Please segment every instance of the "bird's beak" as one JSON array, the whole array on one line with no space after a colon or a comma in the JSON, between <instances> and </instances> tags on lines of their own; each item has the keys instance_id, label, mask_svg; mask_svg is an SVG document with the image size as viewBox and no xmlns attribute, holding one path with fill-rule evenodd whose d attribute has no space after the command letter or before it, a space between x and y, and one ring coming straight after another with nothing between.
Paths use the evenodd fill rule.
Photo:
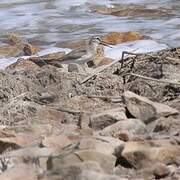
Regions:
<instances>
[{"instance_id":1,"label":"bird's beak","mask_svg":"<svg viewBox=\"0 0 180 180\"><path fill-rule=\"evenodd\" d=\"M100 44L101 44L108 47L113 48L112 46L111 46L107 43L103 41L101 41Z\"/></svg>"}]
</instances>

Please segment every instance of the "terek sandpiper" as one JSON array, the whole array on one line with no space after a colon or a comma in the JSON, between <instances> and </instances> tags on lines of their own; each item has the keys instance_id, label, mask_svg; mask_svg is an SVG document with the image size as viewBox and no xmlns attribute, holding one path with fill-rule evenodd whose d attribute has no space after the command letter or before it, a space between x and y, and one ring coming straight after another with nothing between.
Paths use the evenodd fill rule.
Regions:
<instances>
[{"instance_id":1,"label":"terek sandpiper","mask_svg":"<svg viewBox=\"0 0 180 180\"><path fill-rule=\"evenodd\" d=\"M88 39L86 43L86 47L84 48L76 49L67 54L57 61L51 62L52 65L58 66L62 64L69 64L71 63L84 64L90 61L93 61L94 57L98 56L97 55L97 53L102 53L99 51L103 51L105 50L101 47L100 49L100 45L102 45L106 46L111 47L106 43L98 36L94 36L89 39Z\"/></svg>"}]
</instances>

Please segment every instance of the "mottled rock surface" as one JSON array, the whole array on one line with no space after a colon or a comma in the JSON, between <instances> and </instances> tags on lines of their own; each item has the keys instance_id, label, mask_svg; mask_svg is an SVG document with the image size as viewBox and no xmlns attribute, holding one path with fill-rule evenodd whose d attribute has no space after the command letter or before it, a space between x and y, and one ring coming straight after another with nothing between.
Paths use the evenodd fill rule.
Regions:
<instances>
[{"instance_id":1,"label":"mottled rock surface","mask_svg":"<svg viewBox=\"0 0 180 180\"><path fill-rule=\"evenodd\" d=\"M178 59L180 55L180 48L175 48L147 55L138 55L134 64L132 57L125 59L123 67L118 63L98 74L82 84L80 82L92 73L94 69L83 67L86 71L80 72L82 67L74 65L70 67L64 66L58 68L47 62L59 59L62 54L55 54L44 56L43 59L47 64L42 64L38 57L31 59L19 61L5 70L0 71L0 179L7 179L52 180L62 179L73 180L88 180L92 179L105 180L114 180L118 179L127 180L162 179L173 179L177 180L180 176L180 114L179 116L180 105L179 101L180 91L178 81L175 82L174 77L180 79L179 75L172 70L180 70L180 64L172 62L172 58ZM165 82L160 82L165 79L170 80ZM11 41L18 42L18 38ZM134 75L134 74L142 75L140 77ZM169 83L171 79L175 83ZM170 62L167 57L170 57Z\"/></svg>"}]
</instances>

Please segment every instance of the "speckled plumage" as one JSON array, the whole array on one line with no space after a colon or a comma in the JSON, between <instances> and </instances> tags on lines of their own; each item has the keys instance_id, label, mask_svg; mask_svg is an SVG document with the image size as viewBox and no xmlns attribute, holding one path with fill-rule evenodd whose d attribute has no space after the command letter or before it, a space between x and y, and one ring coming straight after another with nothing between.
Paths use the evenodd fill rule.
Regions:
<instances>
[{"instance_id":1,"label":"speckled plumage","mask_svg":"<svg viewBox=\"0 0 180 180\"><path fill-rule=\"evenodd\" d=\"M53 64L69 64L71 63L84 64L90 61L92 61L97 57L104 56L104 49L103 45L107 45L106 43L102 41L102 39L98 36L94 36L92 37L86 41L86 47L84 48L76 49L67 54L57 61L53 62Z\"/></svg>"}]
</instances>

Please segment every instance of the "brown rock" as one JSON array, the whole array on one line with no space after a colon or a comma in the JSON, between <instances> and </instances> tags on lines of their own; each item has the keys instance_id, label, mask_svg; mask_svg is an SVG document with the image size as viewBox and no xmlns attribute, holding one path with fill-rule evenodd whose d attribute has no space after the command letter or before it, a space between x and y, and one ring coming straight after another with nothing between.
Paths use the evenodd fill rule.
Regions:
<instances>
[{"instance_id":1,"label":"brown rock","mask_svg":"<svg viewBox=\"0 0 180 180\"><path fill-rule=\"evenodd\" d=\"M102 168L103 168L104 172L110 172L112 171L114 166L115 166L116 159L115 156L111 155L106 155L108 154L101 153L97 151L91 150L80 150L82 151L78 151L75 153L81 160L82 161L95 161L99 163Z\"/></svg>"},{"instance_id":2,"label":"brown rock","mask_svg":"<svg viewBox=\"0 0 180 180\"><path fill-rule=\"evenodd\" d=\"M163 104L155 102L154 101L153 105L156 109L157 113L157 117L162 117L160 116L165 117L172 115L176 115L179 114L179 111L175 109L170 107L170 106Z\"/></svg>"},{"instance_id":3,"label":"brown rock","mask_svg":"<svg viewBox=\"0 0 180 180\"><path fill-rule=\"evenodd\" d=\"M31 136L31 135L35 137L41 137L39 138L41 143L42 137L47 136L49 136L54 133L57 129L56 128L49 124L36 124L34 123L33 125L17 126L13 127L13 131L10 127L10 130L14 132L20 134L18 133L22 134L21 133L25 134L26 132L26 134Z\"/></svg>"},{"instance_id":4,"label":"brown rock","mask_svg":"<svg viewBox=\"0 0 180 180\"><path fill-rule=\"evenodd\" d=\"M32 166L31 166L24 164L19 164L14 167L6 171L0 175L0 179L3 180L24 180L22 179L31 180L38 180L38 179L35 168Z\"/></svg>"},{"instance_id":5,"label":"brown rock","mask_svg":"<svg viewBox=\"0 0 180 180\"><path fill-rule=\"evenodd\" d=\"M112 12L111 15L120 16L131 16L135 17L135 16L137 17L141 16L145 17L152 16L150 17L154 16L156 17L156 16L160 17L158 16L165 16L165 14L168 14L168 11L165 11L157 9L149 9L142 6L133 6L135 7L131 6L133 7L128 7L128 8L123 10L123 9L121 10Z\"/></svg>"},{"instance_id":6,"label":"brown rock","mask_svg":"<svg viewBox=\"0 0 180 180\"><path fill-rule=\"evenodd\" d=\"M11 137L15 137L15 134L12 132L8 132L8 129L7 131L2 128L0 128L0 138L6 138Z\"/></svg>"},{"instance_id":7,"label":"brown rock","mask_svg":"<svg viewBox=\"0 0 180 180\"><path fill-rule=\"evenodd\" d=\"M120 178L119 176L108 174L98 172L86 170L82 171L82 172L79 177L79 180L90 180L94 179L99 180L129 180L125 178Z\"/></svg>"},{"instance_id":8,"label":"brown rock","mask_svg":"<svg viewBox=\"0 0 180 180\"><path fill-rule=\"evenodd\" d=\"M91 116L90 120L90 124L89 124L91 128L98 130L102 129L114 123L115 123L120 120L124 120L127 119L125 112L125 108L121 107L120 108L116 108L108 110L106 110L102 112Z\"/></svg>"},{"instance_id":9,"label":"brown rock","mask_svg":"<svg viewBox=\"0 0 180 180\"><path fill-rule=\"evenodd\" d=\"M154 168L154 174L156 179L164 178L164 177L168 176L168 175L170 172L167 166L163 164L156 164Z\"/></svg>"},{"instance_id":10,"label":"brown rock","mask_svg":"<svg viewBox=\"0 0 180 180\"><path fill-rule=\"evenodd\" d=\"M30 134L26 133L26 134L24 133L20 133L22 134L15 134L14 137L10 137L0 138L0 153L4 152L7 148L10 149L10 148L13 149L17 149L21 147L24 147L34 145L39 145L40 141L40 137L38 137L35 135Z\"/></svg>"},{"instance_id":11,"label":"brown rock","mask_svg":"<svg viewBox=\"0 0 180 180\"><path fill-rule=\"evenodd\" d=\"M105 136L103 135L107 136L120 137L118 138L122 137L122 133L123 134L127 137L124 139L129 139L134 136L132 135L140 134L146 131L146 127L145 124L138 119L124 119L126 120L119 121L111 125L104 128L103 130L99 131L99 134ZM122 139L123 141L123 138Z\"/></svg>"},{"instance_id":12,"label":"brown rock","mask_svg":"<svg viewBox=\"0 0 180 180\"><path fill-rule=\"evenodd\" d=\"M169 140L150 140L146 141L126 142L122 151L121 156L125 158L132 166L138 169L139 169L152 166L154 163L158 163L171 164L175 163L176 159L176 158L180 156L180 146L176 144L171 144L173 143Z\"/></svg>"},{"instance_id":13,"label":"brown rock","mask_svg":"<svg viewBox=\"0 0 180 180\"><path fill-rule=\"evenodd\" d=\"M35 70L39 70L40 68L40 67L31 61L20 58L21 59L16 60L18 61L8 66L6 69L25 69L35 71Z\"/></svg>"},{"instance_id":14,"label":"brown rock","mask_svg":"<svg viewBox=\"0 0 180 180\"><path fill-rule=\"evenodd\" d=\"M157 119L153 126L153 132L157 132L161 133L160 132L172 135L176 135L180 134L180 119L176 119L172 117L166 117L168 118L162 117L158 119Z\"/></svg>"},{"instance_id":15,"label":"brown rock","mask_svg":"<svg viewBox=\"0 0 180 180\"><path fill-rule=\"evenodd\" d=\"M20 149L11 151L4 153L4 157L10 158L12 161L17 162L25 162L25 160L27 160L26 163L30 162L34 159L45 158L53 156L58 156L60 154L58 150L54 148L48 148L44 147L42 148L33 146L31 147L22 148Z\"/></svg>"},{"instance_id":16,"label":"brown rock","mask_svg":"<svg viewBox=\"0 0 180 180\"><path fill-rule=\"evenodd\" d=\"M100 164L100 165L104 172L112 172L113 168L115 165L116 160L115 156L111 155L108 155L91 149L89 150L82 150L76 151L66 156L62 157L56 157L52 158L51 163L51 168L56 166L57 167L59 170L62 166L68 166L73 165L79 163L92 161L98 162L96 163ZM58 168L57 166L55 165L58 165Z\"/></svg>"},{"instance_id":17,"label":"brown rock","mask_svg":"<svg viewBox=\"0 0 180 180\"><path fill-rule=\"evenodd\" d=\"M109 33L103 37L103 41L108 42L106 43L114 45L130 41L133 41L143 39L143 36L141 35L137 32L111 32Z\"/></svg>"},{"instance_id":18,"label":"brown rock","mask_svg":"<svg viewBox=\"0 0 180 180\"><path fill-rule=\"evenodd\" d=\"M138 177L136 171L132 168L128 168L120 165L116 165L116 167L114 169L113 173L117 175L121 178L123 179L121 180L131 180L129 179L136 180L145 180L140 177ZM147 176L146 177L147 179Z\"/></svg>"},{"instance_id":19,"label":"brown rock","mask_svg":"<svg viewBox=\"0 0 180 180\"><path fill-rule=\"evenodd\" d=\"M22 43L22 36L21 38L19 34L10 33L6 35L6 36L8 40L11 45L17 45Z\"/></svg>"},{"instance_id":20,"label":"brown rock","mask_svg":"<svg viewBox=\"0 0 180 180\"><path fill-rule=\"evenodd\" d=\"M80 41L66 42L56 43L55 47L56 45L56 47L67 48L73 49L84 48L85 46L85 42L86 44L85 40L78 40Z\"/></svg>"},{"instance_id":21,"label":"brown rock","mask_svg":"<svg viewBox=\"0 0 180 180\"><path fill-rule=\"evenodd\" d=\"M36 53L36 52L40 50L39 48L35 47L28 43L24 44L21 37L19 35L15 34L9 34L4 38L7 38L10 45L6 46L0 47L0 54L6 56L10 56L27 55L32 55Z\"/></svg>"},{"instance_id":22,"label":"brown rock","mask_svg":"<svg viewBox=\"0 0 180 180\"><path fill-rule=\"evenodd\" d=\"M90 150L91 149L101 153L109 155L113 155L114 152L116 147L120 146L125 142L122 142L122 141L112 137L104 136L94 136L90 137L91 136L87 137L83 137L80 141L79 149L84 150L88 150L88 149Z\"/></svg>"},{"instance_id":23,"label":"brown rock","mask_svg":"<svg viewBox=\"0 0 180 180\"><path fill-rule=\"evenodd\" d=\"M147 15L151 16L154 15L152 16L157 16L159 14L160 16L159 12L153 9L137 8L135 9L131 10L133 9L126 10L128 9L117 11L112 12L111 15L118 16L149 16Z\"/></svg>"},{"instance_id":24,"label":"brown rock","mask_svg":"<svg viewBox=\"0 0 180 180\"><path fill-rule=\"evenodd\" d=\"M91 7L91 10L101 14L110 15L113 11L117 11L117 9L115 8L99 7L95 6L96 7Z\"/></svg>"},{"instance_id":25,"label":"brown rock","mask_svg":"<svg viewBox=\"0 0 180 180\"><path fill-rule=\"evenodd\" d=\"M124 94L125 99L125 103L129 112L135 117L141 120L146 123L147 123L152 120L153 120L157 117L157 113L155 108L152 104L154 103L148 99L144 97L139 96L136 94L132 92L128 91L127 90Z\"/></svg>"},{"instance_id":26,"label":"brown rock","mask_svg":"<svg viewBox=\"0 0 180 180\"><path fill-rule=\"evenodd\" d=\"M2 170L2 171L10 169L12 166L16 166L18 164L24 163L29 164L27 165L33 164L33 166L38 164L38 166L36 166L42 168L45 170L47 169L47 165L48 157L55 156L59 155L58 149L52 148L42 148L30 146L31 147L27 147L16 150L11 151L4 153L4 157L2 158L1 159L0 165L0 170ZM35 163L34 159L38 160L36 161ZM36 162L38 161L38 163Z\"/></svg>"},{"instance_id":27,"label":"brown rock","mask_svg":"<svg viewBox=\"0 0 180 180\"><path fill-rule=\"evenodd\" d=\"M81 179L83 180L83 178L81 178L81 174L85 171L87 170L89 172L98 172L103 174L102 168L100 166L97 162L93 161L88 161L84 162L78 163L68 165L60 164L61 163L56 164L53 167L52 171L50 171L46 177L46 180L53 179L51 180L60 179L65 179L72 180L76 179L81 180Z\"/></svg>"},{"instance_id":28,"label":"brown rock","mask_svg":"<svg viewBox=\"0 0 180 180\"><path fill-rule=\"evenodd\" d=\"M51 122L51 121L55 121L59 122L63 121L64 117L64 113L60 111L53 109L50 108L45 106L43 108L43 106L39 108L38 109L36 113L36 117L40 120Z\"/></svg>"},{"instance_id":29,"label":"brown rock","mask_svg":"<svg viewBox=\"0 0 180 180\"><path fill-rule=\"evenodd\" d=\"M48 147L53 148L60 149L64 148L72 143L72 142L67 136L63 135L57 135L59 136L54 136L46 137L42 140L42 144L44 147Z\"/></svg>"},{"instance_id":30,"label":"brown rock","mask_svg":"<svg viewBox=\"0 0 180 180\"><path fill-rule=\"evenodd\" d=\"M168 106L163 104L150 101L148 98L140 96L134 93L129 91L125 91L124 95L125 101L125 103L129 112L135 117L141 120L146 123L148 123L162 116L167 116L171 115L178 114L178 111Z\"/></svg>"},{"instance_id":31,"label":"brown rock","mask_svg":"<svg viewBox=\"0 0 180 180\"><path fill-rule=\"evenodd\" d=\"M60 132L61 134L70 135L74 135L72 136L77 135L81 135L81 133L78 132L78 130L79 130L77 125L73 124L61 124L59 128L59 126L57 126L57 132ZM84 132L86 135L90 133L92 134L92 132ZM83 132L82 134L83 135Z\"/></svg>"},{"instance_id":32,"label":"brown rock","mask_svg":"<svg viewBox=\"0 0 180 180\"><path fill-rule=\"evenodd\" d=\"M112 8L102 7L91 7L91 11L92 10L98 13L107 15L122 16L129 16L138 17L140 16L145 17L149 17L164 16L171 13L170 12L168 9L162 9L160 8L156 9L146 8L145 6L137 5L129 4L131 5L121 6L117 6Z\"/></svg>"},{"instance_id":33,"label":"brown rock","mask_svg":"<svg viewBox=\"0 0 180 180\"><path fill-rule=\"evenodd\" d=\"M137 173L139 178L142 178L143 180L146 179L160 179L167 176L169 173L167 175L167 171L169 172L166 165L165 165L161 163L155 163L151 166L147 167L145 167L141 169L136 170Z\"/></svg>"},{"instance_id":34,"label":"brown rock","mask_svg":"<svg viewBox=\"0 0 180 180\"><path fill-rule=\"evenodd\" d=\"M19 55L22 51L18 46L10 46L4 45L6 46L1 46L0 49L0 55L5 56L10 56L15 57Z\"/></svg>"},{"instance_id":35,"label":"brown rock","mask_svg":"<svg viewBox=\"0 0 180 180\"><path fill-rule=\"evenodd\" d=\"M93 129L89 128L85 128L79 129L80 128L76 129L76 133L77 131L79 135L82 136L92 136L94 133Z\"/></svg>"},{"instance_id":36,"label":"brown rock","mask_svg":"<svg viewBox=\"0 0 180 180\"><path fill-rule=\"evenodd\" d=\"M58 169L58 170L62 168L62 166L67 166L65 167L69 166L79 163L83 162L79 157L79 156L73 153L70 153L64 156L59 156L50 158L50 159L47 165L49 170L54 169Z\"/></svg>"}]
</instances>

